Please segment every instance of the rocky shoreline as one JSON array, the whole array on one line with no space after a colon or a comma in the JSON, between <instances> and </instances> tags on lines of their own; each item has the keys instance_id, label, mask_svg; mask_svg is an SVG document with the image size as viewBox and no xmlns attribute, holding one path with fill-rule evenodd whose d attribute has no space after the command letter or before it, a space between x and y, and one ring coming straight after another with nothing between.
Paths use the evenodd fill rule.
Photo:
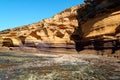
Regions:
<instances>
[{"instance_id":1,"label":"rocky shoreline","mask_svg":"<svg viewBox=\"0 0 120 80\"><path fill-rule=\"evenodd\" d=\"M3 80L10 80L8 79L17 80L26 80L31 79L31 80L35 79L42 80L49 80L60 79L75 80L88 79L97 80L95 79L102 80L119 80L120 78L120 65L119 61L113 58L108 58L101 56L90 54L83 54L86 52L86 53L90 51L85 51L83 53L79 54L71 54L61 53L57 54L54 52L47 52L49 53L44 52L31 54L32 53L18 53L20 52L14 53L12 52L8 53L4 52L0 52L0 79Z\"/></svg>"},{"instance_id":2,"label":"rocky shoreline","mask_svg":"<svg viewBox=\"0 0 120 80\"><path fill-rule=\"evenodd\" d=\"M101 56L103 56L107 58L107 57L110 58L108 57L113 58L114 58L118 60L120 60L120 53L119 55L120 51L120 50L116 51L116 53L112 54L111 53L112 50L111 49L107 49L100 51L99 51L92 49L87 49L87 48L82 51L78 52L73 48L63 48L57 47L53 48L55 47L49 48L42 48L28 47L0 47L0 52L6 52L10 53L8 52L21 53L29 53L33 54L38 53L38 54L42 52L49 53L64 54L64 53L67 54L87 54L85 55L90 54Z\"/></svg>"},{"instance_id":3,"label":"rocky shoreline","mask_svg":"<svg viewBox=\"0 0 120 80\"><path fill-rule=\"evenodd\" d=\"M70 54L77 53L75 49L71 48L52 48L54 47L50 48L42 48L28 47L0 47L0 52L17 52L21 53L22 52L27 53L25 52L31 53L35 53L46 52L50 52L63 53L69 53Z\"/></svg>"}]
</instances>

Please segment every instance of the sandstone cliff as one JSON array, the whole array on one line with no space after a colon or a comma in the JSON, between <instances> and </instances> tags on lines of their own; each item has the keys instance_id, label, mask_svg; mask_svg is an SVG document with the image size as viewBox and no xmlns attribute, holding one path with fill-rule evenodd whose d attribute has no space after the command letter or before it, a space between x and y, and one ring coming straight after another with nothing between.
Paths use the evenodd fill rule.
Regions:
<instances>
[{"instance_id":1,"label":"sandstone cliff","mask_svg":"<svg viewBox=\"0 0 120 80\"><path fill-rule=\"evenodd\" d=\"M71 39L74 40L76 49L78 52L86 48L94 49L100 51L111 49L113 51L110 53L115 53L116 51L120 49L120 19L119 20L120 16L120 0L115 0L117 1L111 0L105 0L105 2L98 5L94 7L95 6L84 5L86 6L77 10L77 17L76 15L78 22L78 26L74 31L71 36Z\"/></svg>"},{"instance_id":2,"label":"sandstone cliff","mask_svg":"<svg viewBox=\"0 0 120 80\"><path fill-rule=\"evenodd\" d=\"M78 22L78 28L75 30L74 31L72 35L72 39L75 41L79 42L81 41L88 40L92 39L92 40L96 38L103 39L107 39L105 40L109 39L113 40L114 39L118 39L120 30L119 27L120 29L120 8L119 4L120 0L113 1L111 0L110 2L106 2L104 5L100 5L104 8L100 9L94 9L97 7L92 7L84 5L86 6L77 10L77 17L76 15ZM79 37L77 41L76 35L77 36ZM107 8L106 5L109 5ZM111 5L108 4L112 3L111 4ZM88 15L90 16L85 16ZM82 18L83 20L80 19Z\"/></svg>"},{"instance_id":3,"label":"sandstone cliff","mask_svg":"<svg viewBox=\"0 0 120 80\"><path fill-rule=\"evenodd\" d=\"M79 6L75 6L71 8L69 8L61 12L62 13L57 14L51 18L45 19L39 22L23 26L17 27L12 29L8 29L0 32L1 40L0 38L0 43L4 44L2 45L5 46L9 46L7 47L14 46L19 46L36 47L58 47L73 48L74 46L74 42L70 40L70 36L73 32L75 27L79 26L78 25L78 23L76 17L77 13L77 9L78 9L83 6L81 5L77 5Z\"/></svg>"},{"instance_id":4,"label":"sandstone cliff","mask_svg":"<svg viewBox=\"0 0 120 80\"><path fill-rule=\"evenodd\" d=\"M79 22L80 17L78 16L80 15L84 15L86 11L85 12L84 7L86 5L79 5L71 8L69 8L56 15L51 18L45 19L39 22L23 26L18 27L11 29L5 30L0 32L0 42L2 45L0 46L5 46L10 47L10 46L14 47L15 46L19 47L20 46L35 47L39 48L44 47L55 47L70 48L74 48L74 43L83 41L82 42L86 41L93 40L96 38L103 40L104 39L109 40L107 39L113 40L117 40L120 35L120 18L120 8L119 6L111 9L107 9L103 11L96 14L95 15L94 17L90 18L88 18L82 22ZM76 29L79 25L80 27L80 28L76 30ZM83 9L81 12L82 7ZM77 44L80 45L81 45L82 44ZM82 34L82 39L81 37ZM78 46L80 47L82 46ZM74 36L71 36L72 35Z\"/></svg>"},{"instance_id":5,"label":"sandstone cliff","mask_svg":"<svg viewBox=\"0 0 120 80\"><path fill-rule=\"evenodd\" d=\"M107 37L112 39L113 37L113 39L117 38L118 35L120 31L118 30L120 27L120 11L118 10L115 11L114 9L113 11L107 12L106 12L99 14L94 18L90 19L83 24L82 26L82 30L84 33L84 37L87 38L98 36L104 37L108 38Z\"/></svg>"}]
</instances>

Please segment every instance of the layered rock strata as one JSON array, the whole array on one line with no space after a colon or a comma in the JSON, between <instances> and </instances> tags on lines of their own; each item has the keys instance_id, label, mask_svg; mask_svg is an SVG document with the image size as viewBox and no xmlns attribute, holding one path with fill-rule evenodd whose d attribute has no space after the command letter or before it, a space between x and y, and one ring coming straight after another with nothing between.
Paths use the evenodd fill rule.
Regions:
<instances>
[{"instance_id":1,"label":"layered rock strata","mask_svg":"<svg viewBox=\"0 0 120 80\"><path fill-rule=\"evenodd\" d=\"M21 46L42 48L40 47L47 47L51 48L53 47L74 48L74 43L71 39L70 41L70 36L73 32L75 27L79 26L78 25L78 23L76 17L77 13L76 10L83 6L81 5L77 5L79 6L75 6L71 8L69 8L65 10L58 14L57 14L51 18L45 19L39 22L23 26L17 27L12 29L8 29L0 32L1 40L0 38L0 43L4 46L10 47L10 46L14 47L16 46L20 47Z\"/></svg>"},{"instance_id":2,"label":"layered rock strata","mask_svg":"<svg viewBox=\"0 0 120 80\"><path fill-rule=\"evenodd\" d=\"M90 11L88 9L84 10L86 9L84 9L86 5L80 5L69 8L56 15L51 18L45 19L39 22L23 26L17 27L12 29L8 29L0 32L0 41L1 45L0 46L15 47L30 47L41 48L45 47L50 48L56 48L54 47L61 48L75 48L74 45L79 49L75 49L78 50L80 49L80 51L86 48L92 48L98 50L102 50L106 47L103 46L108 46L105 48L112 48L112 50L117 50L119 49L119 45L115 45L118 44L119 44L120 28L120 6L114 7L110 8L110 7L97 13L93 15L92 14L90 18L87 18L82 21L80 20L82 15L83 17L84 15ZM102 46L102 48L100 47L98 46ZM88 10L89 11L87 12L86 10ZM114 52L115 51L111 52L114 53Z\"/></svg>"},{"instance_id":3,"label":"layered rock strata","mask_svg":"<svg viewBox=\"0 0 120 80\"><path fill-rule=\"evenodd\" d=\"M79 9L78 8L77 14L78 26L74 31L71 36L71 39L74 40L76 46L76 50L79 51L86 49L86 48L98 50L98 51L100 50L101 51L110 49L112 51L109 53L114 53L118 50L120 49L120 30L119 32L120 28L120 6L118 5L120 1L120 0L116 0L116 1L111 1L109 4L109 2L104 5L105 7L101 6L104 8L100 9L96 9L96 7L92 7L94 8L85 5L85 7L83 7ZM116 3L116 4L114 4L114 2ZM116 2L118 1L118 3L117 3ZM108 5L107 7L105 6ZM84 13L81 13L82 12Z\"/></svg>"}]
</instances>

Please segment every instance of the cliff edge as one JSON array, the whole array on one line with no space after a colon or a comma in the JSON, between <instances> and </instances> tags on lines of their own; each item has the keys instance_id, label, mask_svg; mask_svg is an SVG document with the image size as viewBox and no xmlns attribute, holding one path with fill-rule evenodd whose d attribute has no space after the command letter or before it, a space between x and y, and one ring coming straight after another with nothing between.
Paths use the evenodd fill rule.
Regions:
<instances>
[{"instance_id":1,"label":"cliff edge","mask_svg":"<svg viewBox=\"0 0 120 80\"><path fill-rule=\"evenodd\" d=\"M40 47L38 48L45 47L52 48L52 47L69 48L74 48L74 43L71 39L70 41L70 36L73 32L75 27L79 26L78 25L78 23L76 17L77 13L77 9L81 8L83 6L81 5L77 5L79 6L75 6L71 8L69 8L65 10L58 14L57 14L51 18L46 19L42 20L42 21L27 25L18 27L12 29L8 29L0 32L0 40L1 46L12 47L18 47L22 46L29 47Z\"/></svg>"},{"instance_id":2,"label":"cliff edge","mask_svg":"<svg viewBox=\"0 0 120 80\"><path fill-rule=\"evenodd\" d=\"M114 0L116 1L110 0L110 3L103 3L96 7L92 7L85 4L83 4L69 8L57 14L51 18L46 19L42 20L42 21L27 25L18 27L12 29L8 29L0 32L0 46L13 47L31 47L40 48L44 47L49 48L76 48L76 49L78 52L86 48L99 50L108 49L112 49L112 53L115 53L116 50L119 50L120 46L119 43L120 45L119 37L120 39L120 8L119 3L120 0ZM108 0L104 0L106 1Z\"/></svg>"}]
</instances>

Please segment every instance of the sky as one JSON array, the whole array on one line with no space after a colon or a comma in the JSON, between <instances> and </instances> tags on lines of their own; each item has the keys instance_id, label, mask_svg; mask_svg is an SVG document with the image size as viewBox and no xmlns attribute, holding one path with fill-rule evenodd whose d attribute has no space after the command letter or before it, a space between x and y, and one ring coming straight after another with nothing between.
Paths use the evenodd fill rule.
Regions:
<instances>
[{"instance_id":1,"label":"sky","mask_svg":"<svg viewBox=\"0 0 120 80\"><path fill-rule=\"evenodd\" d=\"M58 13L59 13L67 8L69 8L73 6L75 6L79 4L83 3L83 0L0 0L0 31L6 29L13 28L15 27L29 24L40 21L43 19L49 18L53 16Z\"/></svg>"}]
</instances>

